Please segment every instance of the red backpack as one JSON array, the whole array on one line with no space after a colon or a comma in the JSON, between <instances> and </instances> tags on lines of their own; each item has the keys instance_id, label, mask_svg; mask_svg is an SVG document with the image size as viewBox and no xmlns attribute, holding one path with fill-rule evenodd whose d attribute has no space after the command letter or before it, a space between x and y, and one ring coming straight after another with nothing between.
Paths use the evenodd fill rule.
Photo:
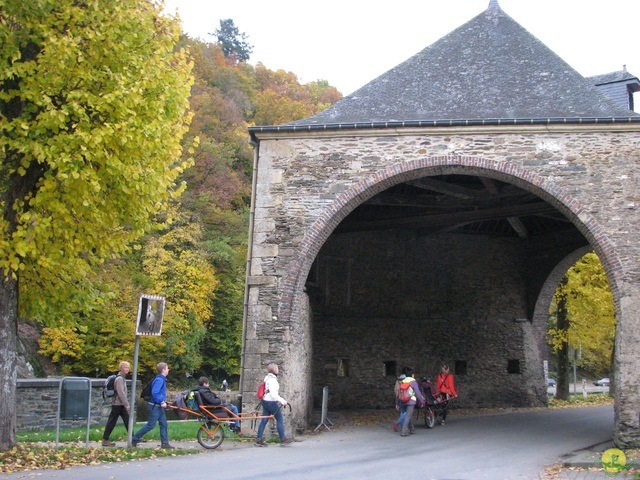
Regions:
<instances>
[{"instance_id":1,"label":"red backpack","mask_svg":"<svg viewBox=\"0 0 640 480\"><path fill-rule=\"evenodd\" d=\"M257 391L257 398L261 400L263 399L264 395L266 392L266 382L264 381L260 383L260 384Z\"/></svg>"},{"instance_id":2,"label":"red backpack","mask_svg":"<svg viewBox=\"0 0 640 480\"><path fill-rule=\"evenodd\" d=\"M414 392L411 386L411 382L401 382L399 386L398 395L398 401L405 403L409 402L413 398Z\"/></svg>"}]
</instances>

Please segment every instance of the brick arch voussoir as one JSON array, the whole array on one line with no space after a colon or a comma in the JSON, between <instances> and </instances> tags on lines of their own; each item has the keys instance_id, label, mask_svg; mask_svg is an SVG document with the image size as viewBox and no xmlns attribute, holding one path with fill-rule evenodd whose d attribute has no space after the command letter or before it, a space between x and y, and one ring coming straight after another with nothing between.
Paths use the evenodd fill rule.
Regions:
<instances>
[{"instance_id":1,"label":"brick arch voussoir","mask_svg":"<svg viewBox=\"0 0 640 480\"><path fill-rule=\"evenodd\" d=\"M371 174L336 197L335 202L326 209L310 227L299 246L296 259L291 263L287 274L282 280L281 289L280 318L284 319L293 313L296 292L300 290L321 247L344 218L360 204L377 194L399 183L424 177L447 174L476 175L503 181L535 194L556 208L566 216L586 238L601 260L608 275L615 300L620 298L618 287L623 268L604 230L582 206L578 200L567 193L561 187L532 171L505 161L496 161L473 156L436 156L396 163Z\"/></svg>"}]
</instances>

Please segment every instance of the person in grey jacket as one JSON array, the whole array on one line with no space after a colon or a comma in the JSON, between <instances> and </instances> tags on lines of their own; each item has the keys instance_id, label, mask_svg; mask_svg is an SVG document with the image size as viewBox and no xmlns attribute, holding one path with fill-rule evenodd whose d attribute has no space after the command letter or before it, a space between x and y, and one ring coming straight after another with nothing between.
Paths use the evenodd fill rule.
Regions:
<instances>
[{"instance_id":1,"label":"person in grey jacket","mask_svg":"<svg viewBox=\"0 0 640 480\"><path fill-rule=\"evenodd\" d=\"M119 417L121 417L127 430L128 430L130 406L127 398L128 396L127 392L126 377L130 370L130 363L122 360L119 365L119 371L114 382L114 389L115 393L112 399L111 411L106 424L102 440L102 446L107 447L112 447L117 444L110 440L110 436L117 423Z\"/></svg>"}]
</instances>

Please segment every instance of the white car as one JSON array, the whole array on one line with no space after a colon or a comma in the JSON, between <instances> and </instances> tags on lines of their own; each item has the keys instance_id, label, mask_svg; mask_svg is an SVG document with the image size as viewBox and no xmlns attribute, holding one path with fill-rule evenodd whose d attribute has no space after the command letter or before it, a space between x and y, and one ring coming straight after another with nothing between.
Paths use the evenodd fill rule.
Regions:
<instances>
[{"instance_id":1,"label":"white car","mask_svg":"<svg viewBox=\"0 0 640 480\"><path fill-rule=\"evenodd\" d=\"M595 381L592 383L596 386L609 386L610 384L610 379L608 378L602 378L600 379Z\"/></svg>"}]
</instances>

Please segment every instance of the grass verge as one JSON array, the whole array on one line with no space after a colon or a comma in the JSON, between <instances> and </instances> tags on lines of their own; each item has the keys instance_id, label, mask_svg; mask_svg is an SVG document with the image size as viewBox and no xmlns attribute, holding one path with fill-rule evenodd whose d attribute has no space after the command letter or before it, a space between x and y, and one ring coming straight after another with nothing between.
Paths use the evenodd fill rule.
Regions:
<instances>
[{"instance_id":1,"label":"grass verge","mask_svg":"<svg viewBox=\"0 0 640 480\"><path fill-rule=\"evenodd\" d=\"M59 430L58 449L56 449L56 430L20 432L16 435L17 446L9 451L0 453L0 473L7 473L46 469L63 469L76 465L93 465L105 463L158 458L202 453L202 448L196 443L193 449L184 449L166 450L151 448L90 448L86 448L87 428L63 429ZM195 441L200 422L194 421L169 421L169 441ZM127 432L123 424L118 424L112 433L110 439L117 442L127 442ZM94 426L89 429L89 442L101 442L105 426ZM157 427L144 436L146 440L159 442L159 428ZM225 428L225 441L239 440L239 436ZM145 423L139 423L134 426L135 432Z\"/></svg>"}]
</instances>

